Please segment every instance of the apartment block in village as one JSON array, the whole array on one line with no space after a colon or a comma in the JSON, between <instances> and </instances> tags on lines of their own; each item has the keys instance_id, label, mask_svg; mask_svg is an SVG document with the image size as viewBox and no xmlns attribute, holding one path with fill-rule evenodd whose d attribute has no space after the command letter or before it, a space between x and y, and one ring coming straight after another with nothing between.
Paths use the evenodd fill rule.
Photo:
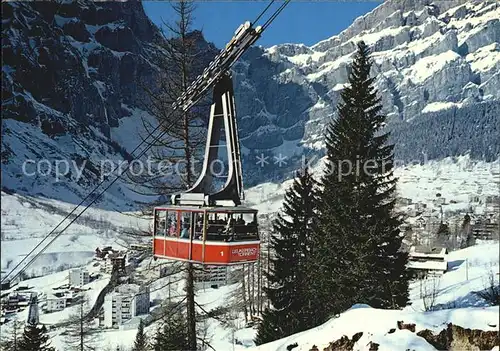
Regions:
<instances>
[{"instance_id":1,"label":"apartment block in village","mask_svg":"<svg viewBox=\"0 0 500 351\"><path fill-rule=\"evenodd\" d=\"M148 286L140 286L136 284L126 284L119 286L112 292L106 295L104 305L104 326L110 328L118 328L125 323L135 317L148 314L150 305L150 295Z\"/></svg>"},{"instance_id":2,"label":"apartment block in village","mask_svg":"<svg viewBox=\"0 0 500 351\"><path fill-rule=\"evenodd\" d=\"M83 286L89 283L90 281L90 277L89 273L86 269L82 268L76 268L74 269L70 269L68 279L70 287L71 286Z\"/></svg>"}]
</instances>

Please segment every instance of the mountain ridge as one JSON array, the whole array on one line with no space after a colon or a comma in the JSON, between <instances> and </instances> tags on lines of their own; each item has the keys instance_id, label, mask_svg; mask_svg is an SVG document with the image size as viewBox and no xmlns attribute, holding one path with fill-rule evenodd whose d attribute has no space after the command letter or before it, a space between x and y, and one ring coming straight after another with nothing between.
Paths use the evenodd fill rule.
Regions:
<instances>
[{"instance_id":1,"label":"mountain ridge","mask_svg":"<svg viewBox=\"0 0 500 351\"><path fill-rule=\"evenodd\" d=\"M350 61L358 39L372 45L373 71L392 135L397 160L406 162L420 159L424 152L430 160L467 154L476 159L495 160L500 155L500 146L496 136L500 130L499 112L500 60L500 5L494 1L465 1L389 0L358 19L341 33L309 47L302 44L281 44L269 48L253 47L233 66L233 74L246 186L290 178L306 157L317 161L323 154L323 132L330 118L334 118L340 92L347 81ZM4 111L2 122L2 176L4 189L31 195L68 200L77 204L102 177L101 160L123 162L132 158L130 153L145 135L143 120L155 126L155 118L146 112L142 103L148 97L139 84L154 84L156 68L153 59L158 40L163 40L159 31L145 14L140 2L98 4L82 0L47 6L19 3L1 3L4 14L2 84ZM98 206L131 208L152 198L139 196L122 183L116 185ZM49 176L21 177L25 159L37 160L48 159L53 165ZM53 182L55 160L74 160L76 165L66 174L66 182ZM198 43L210 52L202 59L207 62L218 51L197 32ZM85 162L81 177L76 179L77 167ZM268 162L258 163L258 157L267 157Z\"/></svg>"},{"instance_id":2,"label":"mountain ridge","mask_svg":"<svg viewBox=\"0 0 500 351\"><path fill-rule=\"evenodd\" d=\"M385 2L369 13L359 18L343 32L309 47L302 44L275 45L260 52L270 63L262 69L271 76L268 80L278 80L282 84L271 94L279 96L286 84L296 84L300 86L295 95L290 94L292 102L277 112L266 101L266 97L256 96L256 104L248 112L245 103L238 105L243 119L259 111L260 117L253 130L242 130L243 151L254 149L255 141L263 139L272 144L257 150L271 156L281 153L286 143L287 156L298 158L302 155L322 157L323 132L329 119L336 116L336 106L342 89L349 75L349 64L358 41L363 40L372 47L373 72L382 101L383 111L388 117L388 126L392 133L391 142L396 142L395 157L407 161L419 159L421 151L436 159L466 154L478 159L495 160L500 153L500 146L495 137L500 128L496 117L500 100L498 92L500 60L498 43L500 39L499 4L493 1L390 1ZM249 95L257 89L247 88L262 85L249 75L247 67L255 64L253 56L246 63L235 67L239 80L237 87ZM414 129L428 130L432 123L438 137L406 143L400 141L411 140ZM286 116L290 106L298 112L290 118L293 123L283 126L275 120L274 115ZM295 130L292 138L286 138L289 129ZM305 102L297 103L301 99Z\"/></svg>"}]
</instances>

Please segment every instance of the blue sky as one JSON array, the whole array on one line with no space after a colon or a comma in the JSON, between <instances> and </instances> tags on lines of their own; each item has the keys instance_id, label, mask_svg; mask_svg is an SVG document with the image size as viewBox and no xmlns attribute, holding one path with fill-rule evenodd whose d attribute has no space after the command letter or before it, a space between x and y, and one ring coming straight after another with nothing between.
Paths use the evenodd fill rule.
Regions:
<instances>
[{"instance_id":1,"label":"blue sky","mask_svg":"<svg viewBox=\"0 0 500 351\"><path fill-rule=\"evenodd\" d=\"M297 2L293 1L285 8L259 40L257 44L266 47L283 43L303 43L309 46L337 34L349 26L355 18L365 14L377 6L382 1L323 1ZM222 48L231 38L237 27L246 20L253 21L267 5L269 1L204 1L196 2L194 29L202 29L206 39L215 43L217 47ZM173 22L174 18L170 3L166 1L142 1L147 14L157 25L161 26L163 20ZM266 14L269 16L282 2L276 1ZM268 18L264 16L259 22Z\"/></svg>"}]
</instances>

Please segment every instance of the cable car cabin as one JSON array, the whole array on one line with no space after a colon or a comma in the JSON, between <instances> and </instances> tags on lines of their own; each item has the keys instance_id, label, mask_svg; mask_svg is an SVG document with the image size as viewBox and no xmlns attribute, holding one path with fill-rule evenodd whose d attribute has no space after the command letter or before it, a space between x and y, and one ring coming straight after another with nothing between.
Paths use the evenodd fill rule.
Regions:
<instances>
[{"instance_id":1,"label":"cable car cabin","mask_svg":"<svg viewBox=\"0 0 500 351\"><path fill-rule=\"evenodd\" d=\"M230 265L255 262L259 256L260 243L257 222L257 210L243 207L192 207L172 206L154 208L154 228L153 253L155 258L164 258L213 265Z\"/></svg>"}]
</instances>

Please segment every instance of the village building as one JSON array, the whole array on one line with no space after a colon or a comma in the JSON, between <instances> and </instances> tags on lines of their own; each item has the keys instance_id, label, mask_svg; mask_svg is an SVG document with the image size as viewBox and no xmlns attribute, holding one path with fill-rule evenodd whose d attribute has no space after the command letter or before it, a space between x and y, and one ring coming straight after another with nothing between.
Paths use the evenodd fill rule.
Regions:
<instances>
[{"instance_id":1,"label":"village building","mask_svg":"<svg viewBox=\"0 0 500 351\"><path fill-rule=\"evenodd\" d=\"M417 277L422 277L430 275L442 275L448 270L447 249L442 247L436 247L412 246L409 252L408 269L413 271Z\"/></svg>"},{"instance_id":2,"label":"village building","mask_svg":"<svg viewBox=\"0 0 500 351\"><path fill-rule=\"evenodd\" d=\"M46 304L45 308L46 312L53 312L60 311L65 309L67 305L67 301L66 297L58 297L54 295L49 295L46 300Z\"/></svg>"},{"instance_id":3,"label":"village building","mask_svg":"<svg viewBox=\"0 0 500 351\"><path fill-rule=\"evenodd\" d=\"M108 253L105 258L104 265L104 271L109 274L111 274L113 270L114 266L116 270L121 272L125 272L125 268L127 263L127 253L124 251L118 251L120 252L116 252Z\"/></svg>"},{"instance_id":4,"label":"village building","mask_svg":"<svg viewBox=\"0 0 500 351\"><path fill-rule=\"evenodd\" d=\"M100 248L96 248L95 252L96 256L96 258L101 259L105 259L105 257L109 254L114 252L114 251L111 246L108 246L101 249Z\"/></svg>"},{"instance_id":5,"label":"village building","mask_svg":"<svg viewBox=\"0 0 500 351\"><path fill-rule=\"evenodd\" d=\"M110 328L118 328L127 321L137 316L149 314L150 300L149 286L140 286L136 284L125 284L119 286L112 292L106 295L103 307L104 309L104 326Z\"/></svg>"},{"instance_id":6,"label":"village building","mask_svg":"<svg viewBox=\"0 0 500 351\"><path fill-rule=\"evenodd\" d=\"M491 240L498 239L500 230L500 224L498 220L495 221L492 217L487 218L485 217L476 220L472 226L472 232L475 239L486 240Z\"/></svg>"},{"instance_id":7,"label":"village building","mask_svg":"<svg viewBox=\"0 0 500 351\"><path fill-rule=\"evenodd\" d=\"M70 269L68 277L68 282L70 286L78 287L82 287L90 282L90 276L88 271L84 268L78 268L74 269Z\"/></svg>"}]
</instances>

